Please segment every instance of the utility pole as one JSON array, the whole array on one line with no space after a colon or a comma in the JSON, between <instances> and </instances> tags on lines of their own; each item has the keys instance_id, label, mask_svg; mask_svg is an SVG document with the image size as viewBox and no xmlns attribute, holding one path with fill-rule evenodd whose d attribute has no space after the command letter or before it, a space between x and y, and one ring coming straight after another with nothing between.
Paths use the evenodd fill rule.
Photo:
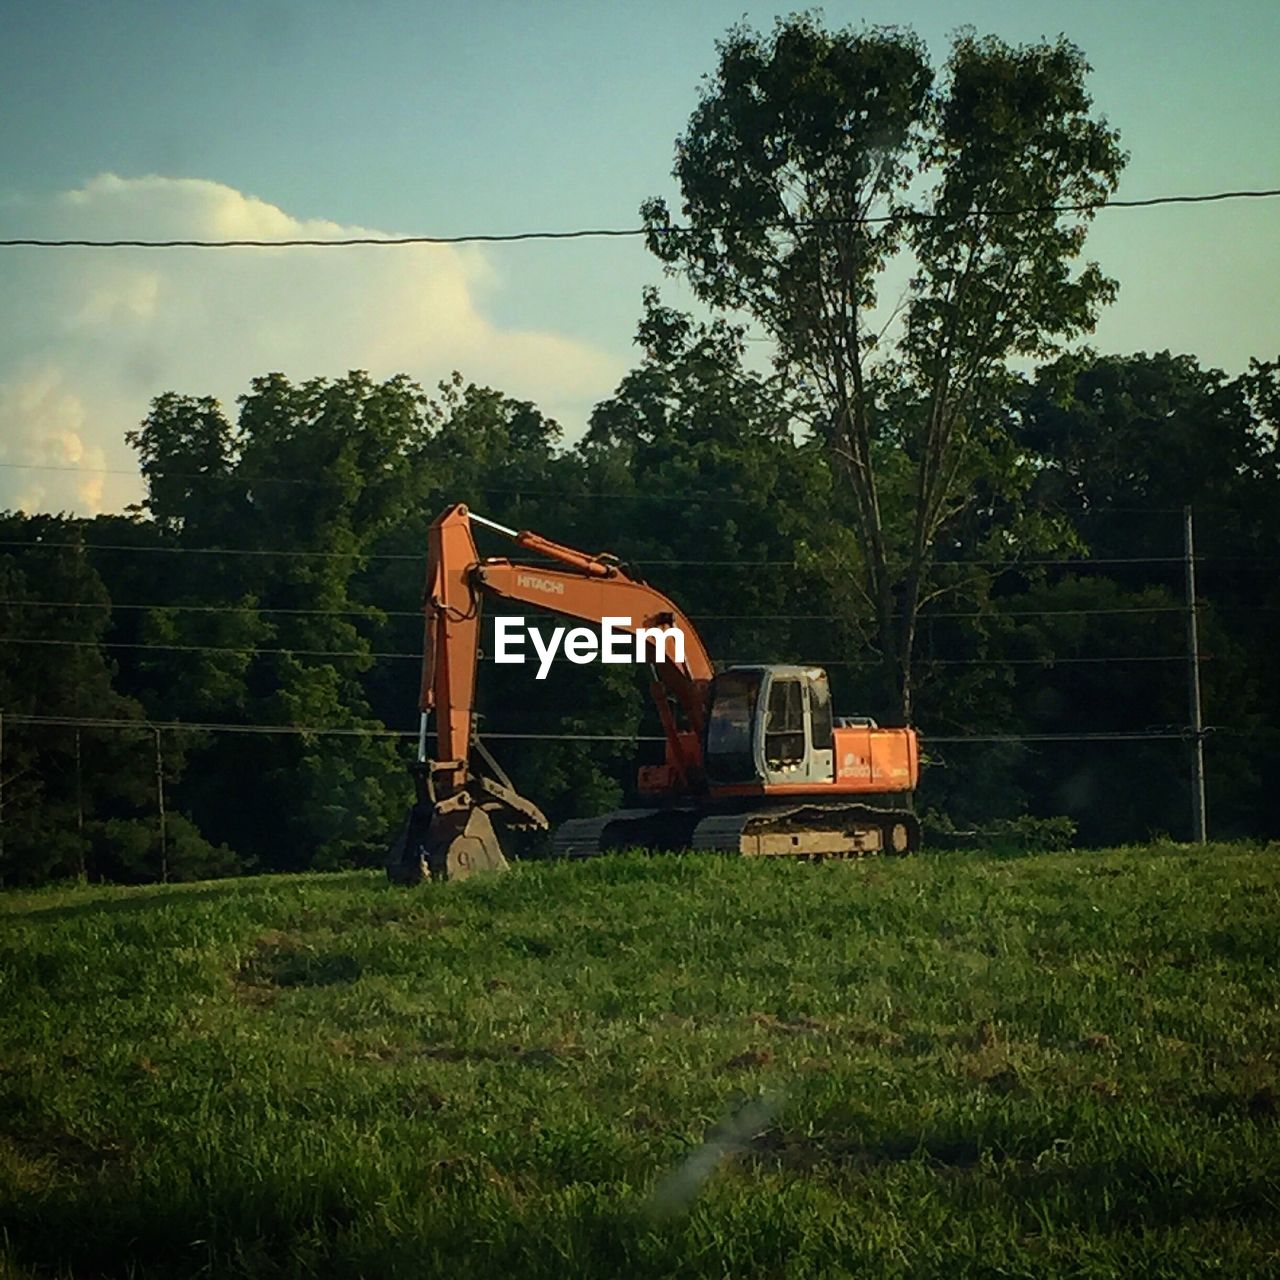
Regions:
<instances>
[{"instance_id":1,"label":"utility pole","mask_svg":"<svg viewBox=\"0 0 1280 1280\"><path fill-rule=\"evenodd\" d=\"M1203 741L1204 737L1201 697L1193 521L1191 505L1185 505L1183 511L1189 713L1192 748L1191 763L1191 784L1193 840L1202 845L1207 842Z\"/></svg>"},{"instance_id":2,"label":"utility pole","mask_svg":"<svg viewBox=\"0 0 1280 1280\"><path fill-rule=\"evenodd\" d=\"M156 776L158 807L162 883L168 883L167 835L162 751L161 746L161 729L155 728L154 733Z\"/></svg>"},{"instance_id":3,"label":"utility pole","mask_svg":"<svg viewBox=\"0 0 1280 1280\"><path fill-rule=\"evenodd\" d=\"M82 767L82 743L81 728L77 726L74 731L77 822L78 857L79 865L78 878L83 883L87 883L87 869L83 836L84 820L83 774Z\"/></svg>"}]
</instances>

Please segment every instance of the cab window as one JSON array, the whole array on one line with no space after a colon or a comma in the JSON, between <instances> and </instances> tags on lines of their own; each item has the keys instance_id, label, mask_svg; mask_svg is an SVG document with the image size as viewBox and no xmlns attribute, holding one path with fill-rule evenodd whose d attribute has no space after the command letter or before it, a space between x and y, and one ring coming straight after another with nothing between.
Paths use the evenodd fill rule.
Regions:
<instances>
[{"instance_id":1,"label":"cab window","mask_svg":"<svg viewBox=\"0 0 1280 1280\"><path fill-rule=\"evenodd\" d=\"M766 765L771 770L796 766L803 763L805 752L804 711L802 684L797 678L774 679L770 687L765 730L765 749Z\"/></svg>"},{"instance_id":2,"label":"cab window","mask_svg":"<svg viewBox=\"0 0 1280 1280\"><path fill-rule=\"evenodd\" d=\"M811 740L814 750L830 750L833 745L833 718L832 703L829 685L825 678L813 678L809 684Z\"/></svg>"},{"instance_id":3,"label":"cab window","mask_svg":"<svg viewBox=\"0 0 1280 1280\"><path fill-rule=\"evenodd\" d=\"M707 770L713 778L724 782L744 781L754 777L756 770L753 755L753 730L759 686L759 676L731 672L716 676L707 728Z\"/></svg>"}]
</instances>

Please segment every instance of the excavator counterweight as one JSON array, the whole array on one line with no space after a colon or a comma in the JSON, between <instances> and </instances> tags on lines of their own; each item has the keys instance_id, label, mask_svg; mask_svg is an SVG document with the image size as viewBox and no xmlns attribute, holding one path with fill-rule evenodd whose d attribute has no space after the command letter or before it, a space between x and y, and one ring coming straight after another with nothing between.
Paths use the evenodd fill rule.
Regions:
<instances>
[{"instance_id":1,"label":"excavator counterweight","mask_svg":"<svg viewBox=\"0 0 1280 1280\"><path fill-rule=\"evenodd\" d=\"M613 555L585 553L528 531L512 530L473 514L461 503L442 512L429 529L418 759L413 767L417 796L387 862L389 877L403 883L460 878L477 871L506 869L508 848L522 834L547 830L548 822L536 805L519 795L475 731L475 692L482 603L508 601L608 628L619 626L634 637L637 658L649 660L654 676L651 691L664 732L664 761L640 767L636 790L642 805L565 823L552 835L555 856L581 858L633 847L808 858L844 858L873 853L907 854L920 846L920 827L910 805L919 767L918 739L911 728L881 728L868 719L836 720L826 675L820 668L779 665L730 668L717 673L695 628L669 597L629 574ZM542 559L535 567L478 555L471 522L497 530ZM682 640L668 656L664 642L674 633Z\"/></svg>"}]
</instances>

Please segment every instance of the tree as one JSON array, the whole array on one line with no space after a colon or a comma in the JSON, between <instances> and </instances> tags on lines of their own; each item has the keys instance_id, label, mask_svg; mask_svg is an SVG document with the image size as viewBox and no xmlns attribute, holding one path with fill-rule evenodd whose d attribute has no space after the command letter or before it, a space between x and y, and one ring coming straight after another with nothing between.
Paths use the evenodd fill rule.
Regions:
<instances>
[{"instance_id":1,"label":"tree","mask_svg":"<svg viewBox=\"0 0 1280 1280\"><path fill-rule=\"evenodd\" d=\"M745 370L742 329L720 321L705 326L660 303L655 291L648 291L637 337L645 358L593 412L589 432L579 448L596 486L619 496L595 512L599 543L641 561L639 568L693 615L714 657L724 660L821 659L828 651L822 644L794 635L786 617L810 606L823 585L794 560L824 521L831 475L819 448L797 446L777 381ZM672 562L672 568L650 571L643 562Z\"/></svg>"},{"instance_id":2,"label":"tree","mask_svg":"<svg viewBox=\"0 0 1280 1280\"><path fill-rule=\"evenodd\" d=\"M1206 723L1215 727L1206 747L1211 829L1218 835L1274 830L1280 818L1280 759L1274 727L1280 715L1280 680L1273 660L1280 603L1274 559L1280 544L1280 362L1252 361L1248 373L1235 378L1170 352L1109 357L1082 351L1043 367L1022 392L1017 409L1025 441L1042 460L1038 485L1045 498L1071 514L1092 556L1114 561L1128 588L1172 589L1181 600L1182 507L1191 504L1195 515L1201 630L1203 704ZM1124 727L1140 727L1149 720L1184 723L1186 702L1181 669L1174 667L1167 713L1157 714L1157 699L1142 692L1139 677L1105 686L1096 704L1112 709L1129 704L1133 714ZM1184 621L1176 612L1164 619L1162 640L1142 647L1146 652L1179 652ZM1069 653L1069 638L1058 633L1049 641L1050 652ZM1184 786L1185 764L1176 752L1167 758L1179 766L1178 789ZM1087 704L1072 691L1069 700L1074 714ZM1163 824L1181 831L1182 813ZM1125 628L1133 635L1139 619L1125 618ZM1107 634L1100 619L1093 624L1096 638ZM1094 579L1095 604L1106 581Z\"/></svg>"},{"instance_id":3,"label":"tree","mask_svg":"<svg viewBox=\"0 0 1280 1280\"><path fill-rule=\"evenodd\" d=\"M162 529L170 532L182 529L199 537L226 525L229 514L243 515L244 487L235 483L236 436L219 403L211 397L196 398L169 392L156 398L140 428L126 433L126 441L138 451L140 469L149 491L142 505Z\"/></svg>"},{"instance_id":4,"label":"tree","mask_svg":"<svg viewBox=\"0 0 1280 1280\"><path fill-rule=\"evenodd\" d=\"M913 709L912 661L918 612L934 581L940 540L985 491L1009 491L1020 475L999 410L1010 386L1010 360L1049 355L1062 341L1087 331L1115 288L1092 263L1073 274L1093 205L1114 190L1124 160L1115 132L1090 114L1084 56L1066 40L1018 47L968 34L958 37L938 84L918 37L898 29L825 31L810 14L780 19L769 38L739 25L719 43L719 65L677 146L675 173L683 198L680 228L660 198L642 206L649 248L672 269L682 269L698 297L715 308L748 312L776 342L778 367L804 380L814 428L840 465L859 551L857 582L873 618L894 714L909 719ZM907 275L901 299L888 316L880 304L887 273L901 254Z\"/></svg>"},{"instance_id":5,"label":"tree","mask_svg":"<svg viewBox=\"0 0 1280 1280\"><path fill-rule=\"evenodd\" d=\"M3 793L3 839L0 843L0 884L35 883L56 878L106 879L158 875L163 864L173 878L190 878L216 868L233 869L239 864L227 850L214 850L194 829L175 825L166 855L162 854L156 812L156 773L153 732L138 701L119 692L116 665L102 649L111 624L111 603L79 522L54 515L0 515L0 533L11 549L0 555L0 707L5 718L0 776ZM181 743L166 743L167 776L173 784L181 778L185 761ZM127 867L121 866L122 838L133 852Z\"/></svg>"},{"instance_id":6,"label":"tree","mask_svg":"<svg viewBox=\"0 0 1280 1280\"><path fill-rule=\"evenodd\" d=\"M406 376L378 383L357 370L340 379L317 378L295 385L278 372L254 380L232 428L215 401L171 394L159 397L131 442L139 451L149 491L144 505L176 551L226 548L234 554L170 557L187 563L156 599L166 606L144 613L136 622L142 642L166 648L146 650L131 675L148 708L167 717L343 730L351 736L335 738L302 733L269 738L223 737L208 743L181 796L202 826L271 867L337 864L376 856L392 826L405 789L394 743L361 731L378 729L364 685L375 662L370 630L386 622L378 608L360 603L352 589L376 543L403 520L426 431L426 397ZM234 807L224 803L229 790L241 798Z\"/></svg>"}]
</instances>

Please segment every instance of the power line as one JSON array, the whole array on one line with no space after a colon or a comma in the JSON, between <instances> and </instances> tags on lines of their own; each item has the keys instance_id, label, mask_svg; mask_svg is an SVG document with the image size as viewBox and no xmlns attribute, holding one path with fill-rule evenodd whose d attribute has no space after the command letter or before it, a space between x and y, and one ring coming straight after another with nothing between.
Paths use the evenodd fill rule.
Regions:
<instances>
[{"instance_id":1,"label":"power line","mask_svg":"<svg viewBox=\"0 0 1280 1280\"><path fill-rule=\"evenodd\" d=\"M151 554L210 555L258 557L279 556L292 558L357 559L372 561L411 561L426 563L422 552L406 553L307 550L275 548L230 548L91 543L34 539L0 539L0 547L16 547ZM1097 557L1000 559L972 558L934 561L935 568L971 566L990 568L1050 567L1088 567L1126 565L1185 564L1183 556L1138 556L1134 557ZM740 568L794 568L802 566L797 560L755 560L653 559L622 556L622 564L640 567L663 566L673 567ZM1197 562L1269 564L1280 558L1275 556L1242 556L1196 555Z\"/></svg>"},{"instance_id":2,"label":"power line","mask_svg":"<svg viewBox=\"0 0 1280 1280\"><path fill-rule=\"evenodd\" d=\"M107 544L61 541L0 539L0 546L122 552L146 554L178 554L244 556L253 557L282 556L296 558L392 560L411 560L425 563L425 552L411 553L374 553L358 551L337 551L237 548L190 547L134 544Z\"/></svg>"},{"instance_id":3,"label":"power line","mask_svg":"<svg viewBox=\"0 0 1280 1280\"><path fill-rule=\"evenodd\" d=\"M1177 614L1185 616L1187 605L1135 606L1067 609L1001 610L997 607L985 610L953 611L933 611L922 608L916 616L921 624L936 619L985 619L991 621L1014 621L1022 619L1093 616ZM851 620L851 614L774 614L760 613L732 615L691 613L686 615L693 622L821 621L846 622ZM1202 611L1211 607L1214 612L1247 613L1272 613L1280 610L1257 606L1220 606L1201 599L1195 607ZM544 616L563 616L548 612ZM399 616L389 611L385 616ZM901 617L897 612L891 617Z\"/></svg>"},{"instance_id":4,"label":"power line","mask_svg":"<svg viewBox=\"0 0 1280 1280\"><path fill-rule=\"evenodd\" d=\"M928 743L958 744L966 743L1049 742L1061 741L1082 742L1161 740L1185 740L1190 732L1186 730L1160 730L1064 733L934 735L921 733L921 737Z\"/></svg>"},{"instance_id":5,"label":"power line","mask_svg":"<svg viewBox=\"0 0 1280 1280\"><path fill-rule=\"evenodd\" d=\"M1136 663L1186 662L1186 654L1146 655L1016 658L933 658L916 654L916 661L923 666L1033 666L1050 667L1061 665ZM826 668L837 667L880 666L882 659L811 659L791 660L782 665L769 660L733 658L723 661L745 666L783 665L804 667L813 666ZM1202 655L1202 661L1211 661L1211 655Z\"/></svg>"},{"instance_id":6,"label":"power line","mask_svg":"<svg viewBox=\"0 0 1280 1280\"><path fill-rule=\"evenodd\" d=\"M0 644L90 648L233 654L241 656L282 656L393 660L410 659L421 661L422 653L414 653L245 646L190 645L151 642L100 641L37 637L22 637L0 636Z\"/></svg>"},{"instance_id":7,"label":"power line","mask_svg":"<svg viewBox=\"0 0 1280 1280\"><path fill-rule=\"evenodd\" d=\"M295 735L416 739L419 731L353 726L343 727L220 723L212 722L134 720L115 718L28 715L4 712L4 723L106 729L130 729L152 733L158 730L167 731L273 735ZM552 734L505 732L486 732L476 735L483 739L554 741L665 741L661 736L592 734Z\"/></svg>"},{"instance_id":8,"label":"power line","mask_svg":"<svg viewBox=\"0 0 1280 1280\"><path fill-rule=\"evenodd\" d=\"M337 617L350 617L373 622L394 618L423 621L423 610L384 609L372 604L347 609L287 608L252 605L214 605L208 604L69 601L0 598L0 607L86 609L225 614ZM923 610L917 615L922 623L934 619L980 619L1010 621L1027 618L1130 615L1186 614L1186 605L1166 605L1068 609L937 611ZM796 622L849 621L849 614L756 613L732 615L691 613L686 615L692 623L790 621ZM1202 610L1210 606L1217 612L1246 613L1272 613L1280 610L1256 606L1217 606L1201 600L1196 607ZM521 616L565 617L553 611L526 609Z\"/></svg>"},{"instance_id":9,"label":"power line","mask_svg":"<svg viewBox=\"0 0 1280 1280\"><path fill-rule=\"evenodd\" d=\"M5 723L37 726L135 730L151 733L157 731L266 735L416 739L419 731L357 726L313 726L223 723L217 722L131 720L120 718L3 713ZM935 735L921 730L921 738L928 744L987 744L1013 742L1077 742L1181 740L1187 736L1186 730L1159 729L1057 733ZM483 740L594 742L663 742L663 735L481 731L477 736ZM1216 730L1228 733L1239 732L1234 730Z\"/></svg>"},{"instance_id":10,"label":"power line","mask_svg":"<svg viewBox=\"0 0 1280 1280\"><path fill-rule=\"evenodd\" d=\"M242 656L281 656L422 661L420 652L401 652L312 649L277 647L196 645L142 642L79 640L42 637L22 637L0 636L0 644L39 646L236 654ZM1089 664L1186 662L1185 654L1145 655L1015 658L919 658L923 665L976 666L1045 666ZM789 661L784 665L797 666L840 667L879 666L881 659L810 658ZM774 660L726 656L718 665L760 666L777 665ZM480 654L479 661L494 662L493 656ZM551 660L560 663L570 661L561 654Z\"/></svg>"},{"instance_id":11,"label":"power line","mask_svg":"<svg viewBox=\"0 0 1280 1280\"><path fill-rule=\"evenodd\" d=\"M892 214L855 217L759 221L754 223L726 223L707 228L676 226L542 230L507 233L470 233L455 235L359 236L327 239L295 238L276 240L242 239L168 239L14 238L0 239L0 247L67 248L294 248L403 247L407 246L635 238L652 234L660 236L712 231L720 232L873 225L901 221L957 221L956 215L901 210ZM1090 212L1108 208L1149 208L1158 206L1200 204L1280 196L1280 188L1169 195L1135 199L1110 199L1049 205L971 210L960 216L967 220L1024 216L1029 214Z\"/></svg>"},{"instance_id":12,"label":"power line","mask_svg":"<svg viewBox=\"0 0 1280 1280\"><path fill-rule=\"evenodd\" d=\"M412 618L422 621L423 610L383 610L372 604L364 608L336 609L298 608L280 608L261 606L140 603L32 600L14 599L0 599L0 606L81 609L160 611L169 612L260 615L264 614L295 616L354 617L370 621L379 621L384 618Z\"/></svg>"}]
</instances>

